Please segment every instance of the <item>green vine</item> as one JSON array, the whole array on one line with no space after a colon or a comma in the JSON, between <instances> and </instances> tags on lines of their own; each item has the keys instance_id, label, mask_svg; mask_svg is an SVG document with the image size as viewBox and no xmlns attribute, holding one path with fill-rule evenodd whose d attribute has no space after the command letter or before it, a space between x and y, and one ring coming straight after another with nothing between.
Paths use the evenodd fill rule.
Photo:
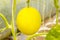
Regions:
<instances>
[{"instance_id":1,"label":"green vine","mask_svg":"<svg viewBox=\"0 0 60 40\"><path fill-rule=\"evenodd\" d=\"M13 35L14 40L18 40L16 38L16 34L14 28L14 15L16 12L16 0L13 0L12 9L12 23L10 25L4 15L1 13L0 14L0 18L1 16L4 21L6 25L6 27L2 29L0 29L0 32L2 32L7 29L10 28L11 28L11 31Z\"/></svg>"},{"instance_id":2,"label":"green vine","mask_svg":"<svg viewBox=\"0 0 60 40\"><path fill-rule=\"evenodd\" d=\"M14 28L14 15L16 12L16 0L13 0L12 9L12 22L11 26L12 24L12 29L11 29L14 39L15 40L17 40L16 35Z\"/></svg>"},{"instance_id":3,"label":"green vine","mask_svg":"<svg viewBox=\"0 0 60 40\"><path fill-rule=\"evenodd\" d=\"M48 33L37 33L39 34L34 34L28 37L26 40L31 40L31 38L39 36L46 35Z\"/></svg>"},{"instance_id":4,"label":"green vine","mask_svg":"<svg viewBox=\"0 0 60 40\"><path fill-rule=\"evenodd\" d=\"M10 28L10 25L9 25L7 20L3 14L1 12L0 14L0 18L1 16L4 21L6 25L6 27L2 29L0 29L0 32L2 32L7 29Z\"/></svg>"},{"instance_id":5,"label":"green vine","mask_svg":"<svg viewBox=\"0 0 60 40\"><path fill-rule=\"evenodd\" d=\"M56 24L58 24L58 7L59 9L58 1L60 0L54 0L54 4L56 8Z\"/></svg>"},{"instance_id":6,"label":"green vine","mask_svg":"<svg viewBox=\"0 0 60 40\"><path fill-rule=\"evenodd\" d=\"M2 17L2 19L3 19L5 23L7 28L9 28L9 25L7 20L3 14L1 13L0 12L0 17Z\"/></svg>"},{"instance_id":7,"label":"green vine","mask_svg":"<svg viewBox=\"0 0 60 40\"><path fill-rule=\"evenodd\" d=\"M54 0L54 4L57 9L59 8L58 1L60 0Z\"/></svg>"}]
</instances>

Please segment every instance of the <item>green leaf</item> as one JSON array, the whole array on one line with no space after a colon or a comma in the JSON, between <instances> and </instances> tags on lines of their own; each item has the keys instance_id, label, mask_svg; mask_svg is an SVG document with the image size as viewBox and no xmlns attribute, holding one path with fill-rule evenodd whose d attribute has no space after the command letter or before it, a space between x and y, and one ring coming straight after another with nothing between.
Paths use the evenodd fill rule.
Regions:
<instances>
[{"instance_id":1,"label":"green leaf","mask_svg":"<svg viewBox=\"0 0 60 40\"><path fill-rule=\"evenodd\" d=\"M60 25L55 25L49 32L46 37L46 40L60 40Z\"/></svg>"}]
</instances>

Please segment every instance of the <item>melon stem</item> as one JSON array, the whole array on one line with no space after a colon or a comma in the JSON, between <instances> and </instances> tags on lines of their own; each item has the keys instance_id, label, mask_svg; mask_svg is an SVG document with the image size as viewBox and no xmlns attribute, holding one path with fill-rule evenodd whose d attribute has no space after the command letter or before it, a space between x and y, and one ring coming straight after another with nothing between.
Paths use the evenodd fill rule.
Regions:
<instances>
[{"instance_id":1,"label":"melon stem","mask_svg":"<svg viewBox=\"0 0 60 40\"><path fill-rule=\"evenodd\" d=\"M29 9L30 4L30 0L27 0L27 6Z\"/></svg>"}]
</instances>

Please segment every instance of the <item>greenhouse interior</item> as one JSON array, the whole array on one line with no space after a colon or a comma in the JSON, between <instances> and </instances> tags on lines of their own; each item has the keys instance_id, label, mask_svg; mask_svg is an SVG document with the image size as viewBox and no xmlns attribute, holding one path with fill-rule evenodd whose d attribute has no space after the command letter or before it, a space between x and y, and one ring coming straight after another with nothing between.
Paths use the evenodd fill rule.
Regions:
<instances>
[{"instance_id":1,"label":"greenhouse interior","mask_svg":"<svg viewBox=\"0 0 60 40\"><path fill-rule=\"evenodd\" d=\"M60 40L60 0L0 0L0 40Z\"/></svg>"}]
</instances>

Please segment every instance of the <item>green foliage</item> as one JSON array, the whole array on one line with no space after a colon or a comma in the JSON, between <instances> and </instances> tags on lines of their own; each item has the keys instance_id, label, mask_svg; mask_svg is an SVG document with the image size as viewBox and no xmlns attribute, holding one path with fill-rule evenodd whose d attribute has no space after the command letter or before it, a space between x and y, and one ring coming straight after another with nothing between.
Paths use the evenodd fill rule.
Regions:
<instances>
[{"instance_id":1,"label":"green foliage","mask_svg":"<svg viewBox=\"0 0 60 40\"><path fill-rule=\"evenodd\" d=\"M60 25L54 25L54 26L49 32L46 37L46 40L60 40Z\"/></svg>"},{"instance_id":2,"label":"green foliage","mask_svg":"<svg viewBox=\"0 0 60 40\"><path fill-rule=\"evenodd\" d=\"M54 4L56 8L59 8L58 1L60 0L54 0Z\"/></svg>"}]
</instances>

